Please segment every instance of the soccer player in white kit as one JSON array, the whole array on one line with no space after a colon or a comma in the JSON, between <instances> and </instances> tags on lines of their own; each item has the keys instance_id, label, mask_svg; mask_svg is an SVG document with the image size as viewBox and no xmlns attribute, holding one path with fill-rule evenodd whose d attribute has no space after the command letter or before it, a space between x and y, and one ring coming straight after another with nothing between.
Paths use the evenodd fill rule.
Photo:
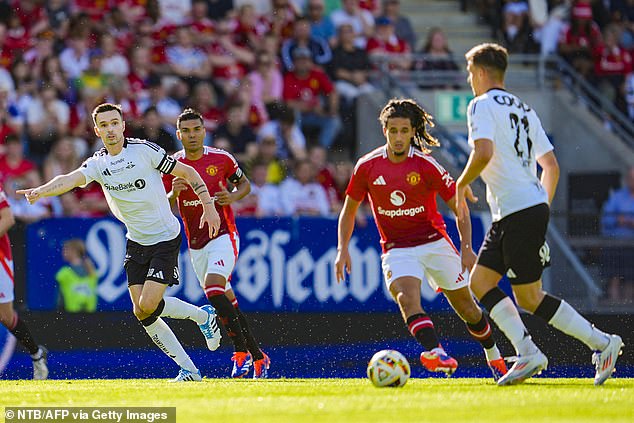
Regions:
<instances>
[{"instance_id":1,"label":"soccer player in white kit","mask_svg":"<svg viewBox=\"0 0 634 423\"><path fill-rule=\"evenodd\" d=\"M439 195L456 214L455 180L430 154L429 146L438 146L439 142L428 133L426 127L431 124L431 117L411 99L391 99L381 112L380 118L387 144L370 152L358 160L348 186L343 208L339 218L337 256L335 262L336 280L343 281L345 272L351 270L351 260L348 247L354 227L356 210L367 195L371 204L375 221L381 236L382 266L386 285L397 304L412 336L425 348L420 357L421 364L430 371L453 374L458 365L457 361L447 354L439 342L430 316L426 314L421 305L421 284L425 276L433 288L442 292L465 323L471 336L482 345L495 381L506 373L506 366L495 343L488 320L474 300L468 288L469 271L476 259L471 247L471 223L468 215L456 221L461 240L461 253L457 251L446 232L444 220L437 210L436 199Z\"/></svg>"},{"instance_id":2,"label":"soccer player in white kit","mask_svg":"<svg viewBox=\"0 0 634 423\"><path fill-rule=\"evenodd\" d=\"M545 238L549 217L549 207L554 197L559 176L559 167L551 145L534 110L516 96L504 89L504 78L508 60L507 50L496 44L485 43L474 47L466 54L469 82L475 96L468 108L469 145L473 148L466 166L457 182L457 195L460 215L467 212L464 200L469 184L481 175L487 187L487 198L491 211L493 224L487 234L471 276L470 287L483 306L489 310L490 316L510 340L517 351L517 360L505 376L498 380L498 385L517 384L542 371L548 364L547 358L532 341L513 302L497 285L504 274L508 276L518 305L563 332L584 342L594 353L592 360L596 368L594 385L602 385L613 371L623 343L619 335L609 335L597 329L566 302L543 291L541 277L543 269L550 263L549 250ZM537 176L536 163L542 167L541 180Z\"/></svg>"},{"instance_id":3,"label":"soccer player in white kit","mask_svg":"<svg viewBox=\"0 0 634 423\"><path fill-rule=\"evenodd\" d=\"M211 306L197 307L174 297L164 297L165 288L179 283L178 258L181 243L180 224L172 213L160 174L169 173L187 180L203 205L200 228L207 224L210 238L218 231L220 219L214 206L214 202L200 176L192 167L176 161L156 144L144 140L124 138L125 127L120 106L108 103L96 106L92 113L95 134L101 138L105 147L85 161L81 167L67 174L58 176L40 187L16 191L24 195L31 204L43 197L60 195L78 186L84 186L94 180L100 184L112 213L125 224L127 231L126 257L124 263L134 313L154 343L180 366L180 372L173 382L202 380L201 374L162 317L194 320L198 325L206 339L208 348L213 350L219 347L220 332L215 320L215 312Z\"/></svg>"}]
</instances>

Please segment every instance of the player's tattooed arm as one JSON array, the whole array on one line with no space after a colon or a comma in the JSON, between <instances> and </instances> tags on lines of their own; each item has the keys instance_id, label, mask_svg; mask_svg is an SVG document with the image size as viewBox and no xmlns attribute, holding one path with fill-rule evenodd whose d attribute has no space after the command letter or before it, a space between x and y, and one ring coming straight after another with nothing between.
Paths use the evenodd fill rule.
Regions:
<instances>
[{"instance_id":1,"label":"player's tattooed arm","mask_svg":"<svg viewBox=\"0 0 634 423\"><path fill-rule=\"evenodd\" d=\"M86 178L79 168L71 173L57 176L47 183L35 188L24 189L15 191L18 194L23 194L31 205L43 197L58 196L86 183Z\"/></svg>"}]
</instances>

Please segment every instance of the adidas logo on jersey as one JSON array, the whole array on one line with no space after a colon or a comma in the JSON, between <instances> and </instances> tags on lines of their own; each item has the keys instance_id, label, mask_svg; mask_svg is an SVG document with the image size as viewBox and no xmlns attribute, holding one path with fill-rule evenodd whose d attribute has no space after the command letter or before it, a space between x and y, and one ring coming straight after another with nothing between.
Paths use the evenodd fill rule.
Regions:
<instances>
[{"instance_id":1,"label":"adidas logo on jersey","mask_svg":"<svg viewBox=\"0 0 634 423\"><path fill-rule=\"evenodd\" d=\"M373 185L386 185L386 182L383 176L381 175L375 179L373 183Z\"/></svg>"},{"instance_id":2,"label":"adidas logo on jersey","mask_svg":"<svg viewBox=\"0 0 634 423\"><path fill-rule=\"evenodd\" d=\"M220 260L214 263L215 266L223 267L225 266L224 261L225 260Z\"/></svg>"},{"instance_id":3,"label":"adidas logo on jersey","mask_svg":"<svg viewBox=\"0 0 634 423\"><path fill-rule=\"evenodd\" d=\"M507 272L507 277L510 278L517 278L517 276L514 271L510 268L509 268Z\"/></svg>"}]
</instances>

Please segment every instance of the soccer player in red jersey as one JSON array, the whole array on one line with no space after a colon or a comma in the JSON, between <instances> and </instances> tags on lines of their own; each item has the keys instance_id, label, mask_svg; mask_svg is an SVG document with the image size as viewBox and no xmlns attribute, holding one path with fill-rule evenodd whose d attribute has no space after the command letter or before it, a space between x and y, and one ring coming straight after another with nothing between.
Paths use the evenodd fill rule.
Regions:
<instances>
[{"instance_id":1,"label":"soccer player in red jersey","mask_svg":"<svg viewBox=\"0 0 634 423\"><path fill-rule=\"evenodd\" d=\"M201 175L211 195L215 195L216 207L221 219L220 228L213 238L198 227L202 208L200 202L188 183L182 178L166 179L170 200L177 202L185 227L193 267L209 302L216 310L234 345L232 378L241 378L247 375L253 365L254 371L253 378L267 378L270 358L262 352L251 332L246 318L238 306L237 300L229 282L231 273L236 263L239 249L239 239L231 204L247 195L250 191L250 183L231 154L219 149L204 146L205 130L203 118L199 113L191 109L185 109L177 119L177 137L182 142L184 149L174 154L174 158L197 169ZM235 190L228 190L228 184L235 186Z\"/></svg>"},{"instance_id":2,"label":"soccer player in red jersey","mask_svg":"<svg viewBox=\"0 0 634 423\"><path fill-rule=\"evenodd\" d=\"M42 346L38 346L34 340L28 327L22 319L20 319L13 306L14 296L14 278L12 254L9 238L7 234L8 230L14 225L15 220L8 203L5 192L0 187L0 323L6 327L24 347L28 352L32 358L34 370L33 379L38 380L47 379L49 373L47 365L47 350Z\"/></svg>"},{"instance_id":3,"label":"soccer player in red jersey","mask_svg":"<svg viewBox=\"0 0 634 423\"><path fill-rule=\"evenodd\" d=\"M387 143L359 159L349 183L338 227L338 251L335 263L337 281L344 281L344 272L351 272L351 262L348 247L354 227L356 212L361 202L368 196L381 238L383 274L388 288L397 303L410 332L425 349L419 358L424 367L431 371L444 372L449 376L457 369L457 361L448 355L438 341L432 321L421 306L421 283L425 276L432 287L442 292L466 325L471 336L483 345L489 366L496 380L506 373L506 366L495 343L488 320L476 304L468 288L469 272L476 260L471 243L471 225L469 216L456 220L461 240L461 254L457 251L446 232L444 220L437 210L436 195L440 196L457 216L454 179L430 154L429 147L440 145L427 131L427 126L432 125L431 116L410 99L391 99L383 109L379 117Z\"/></svg>"}]
</instances>

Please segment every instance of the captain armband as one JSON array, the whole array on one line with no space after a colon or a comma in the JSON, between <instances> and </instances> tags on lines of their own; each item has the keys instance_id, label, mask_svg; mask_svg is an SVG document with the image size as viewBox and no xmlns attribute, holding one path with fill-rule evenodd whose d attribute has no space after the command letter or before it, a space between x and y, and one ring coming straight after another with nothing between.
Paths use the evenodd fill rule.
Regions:
<instances>
[{"instance_id":1,"label":"captain armband","mask_svg":"<svg viewBox=\"0 0 634 423\"><path fill-rule=\"evenodd\" d=\"M243 176L244 174L241 168L237 168L236 172L232 175L228 177L228 180L233 184L237 184Z\"/></svg>"}]
</instances>

